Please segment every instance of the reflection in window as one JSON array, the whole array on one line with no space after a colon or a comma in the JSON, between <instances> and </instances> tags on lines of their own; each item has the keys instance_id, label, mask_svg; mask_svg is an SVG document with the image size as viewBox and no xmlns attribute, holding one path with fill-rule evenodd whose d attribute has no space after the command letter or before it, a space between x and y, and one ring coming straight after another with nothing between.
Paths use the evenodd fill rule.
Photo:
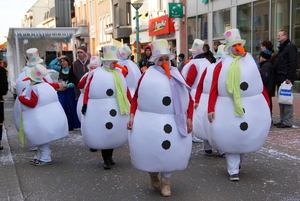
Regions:
<instances>
[{"instance_id":1,"label":"reflection in window","mask_svg":"<svg viewBox=\"0 0 300 201\"><path fill-rule=\"evenodd\" d=\"M188 18L187 21L187 31L188 43L188 47L189 49L192 45L195 38L197 37L196 34L197 27L196 22L196 17L190 17L192 18Z\"/></svg>"},{"instance_id":2,"label":"reflection in window","mask_svg":"<svg viewBox=\"0 0 300 201\"><path fill-rule=\"evenodd\" d=\"M213 38L224 38L223 33L231 28L230 25L230 9L228 8L226 9L225 9L213 12Z\"/></svg>"},{"instance_id":3,"label":"reflection in window","mask_svg":"<svg viewBox=\"0 0 300 201\"><path fill-rule=\"evenodd\" d=\"M198 32L197 38L198 38L204 41L205 42L207 42L208 34L208 23L207 14L203 14L205 15L199 15L197 18L198 22L197 20L198 27L197 25L197 34Z\"/></svg>"},{"instance_id":4,"label":"reflection in window","mask_svg":"<svg viewBox=\"0 0 300 201\"><path fill-rule=\"evenodd\" d=\"M237 7L237 27L240 31L241 37L242 39L246 40L246 44L244 46L247 52L251 52L251 13L251 3L249 3Z\"/></svg>"},{"instance_id":5,"label":"reflection in window","mask_svg":"<svg viewBox=\"0 0 300 201\"><path fill-rule=\"evenodd\" d=\"M294 43L298 49L298 67L296 70L296 75L295 79L298 80L300 80L300 60L299 62L300 54L300 0L294 0L293 3L293 7L292 5L293 11L293 17L292 19L293 23L292 23L294 27L292 27L291 39L292 43Z\"/></svg>"}]
</instances>

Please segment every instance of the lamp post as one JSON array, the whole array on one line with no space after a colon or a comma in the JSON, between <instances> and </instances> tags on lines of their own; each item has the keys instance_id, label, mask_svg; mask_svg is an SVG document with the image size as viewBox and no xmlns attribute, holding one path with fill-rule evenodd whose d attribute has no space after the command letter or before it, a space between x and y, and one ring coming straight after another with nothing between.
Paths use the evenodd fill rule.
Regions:
<instances>
[{"instance_id":1,"label":"lamp post","mask_svg":"<svg viewBox=\"0 0 300 201\"><path fill-rule=\"evenodd\" d=\"M135 2L131 4L136 10L136 18L135 16L136 24L136 47L137 57L136 61L139 62L140 58L140 52L139 37L139 14L138 9L144 4L140 2L135 1L137 2Z\"/></svg>"}]
</instances>

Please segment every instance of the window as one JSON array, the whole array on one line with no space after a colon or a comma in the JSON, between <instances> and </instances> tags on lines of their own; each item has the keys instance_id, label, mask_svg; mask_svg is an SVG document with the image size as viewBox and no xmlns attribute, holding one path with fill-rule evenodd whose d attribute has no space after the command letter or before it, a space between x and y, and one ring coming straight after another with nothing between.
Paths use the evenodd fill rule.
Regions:
<instances>
[{"instance_id":1,"label":"window","mask_svg":"<svg viewBox=\"0 0 300 201\"><path fill-rule=\"evenodd\" d=\"M119 12L118 3L114 5L114 27L119 27Z\"/></svg>"},{"instance_id":2,"label":"window","mask_svg":"<svg viewBox=\"0 0 300 201\"><path fill-rule=\"evenodd\" d=\"M292 24L294 27L293 26L290 36L291 34L291 39L292 43L294 43L298 49L298 67L296 70L296 75L295 79L298 80L300 80L300 64L299 60L300 56L300 0L294 0L292 8L293 8Z\"/></svg>"},{"instance_id":3,"label":"window","mask_svg":"<svg viewBox=\"0 0 300 201\"><path fill-rule=\"evenodd\" d=\"M94 25L94 14L95 16L94 11L94 1L93 0L89 2L90 6L90 24L93 25Z\"/></svg>"},{"instance_id":4,"label":"window","mask_svg":"<svg viewBox=\"0 0 300 201\"><path fill-rule=\"evenodd\" d=\"M131 25L131 3L130 2L128 3L127 1L126 6L126 25L129 26Z\"/></svg>"},{"instance_id":5,"label":"window","mask_svg":"<svg viewBox=\"0 0 300 201\"><path fill-rule=\"evenodd\" d=\"M201 15L197 16L197 35L196 37L206 42L207 42L208 36L208 25L207 14L203 14L205 15Z\"/></svg>"},{"instance_id":6,"label":"window","mask_svg":"<svg viewBox=\"0 0 300 201\"><path fill-rule=\"evenodd\" d=\"M251 52L251 3L249 3L237 7L237 27L240 31L241 38L245 40L246 40L246 44L244 46L246 50L246 51Z\"/></svg>"},{"instance_id":7,"label":"window","mask_svg":"<svg viewBox=\"0 0 300 201\"><path fill-rule=\"evenodd\" d=\"M187 19L187 32L188 42L188 46L189 48L193 46L192 45L195 38L196 39L197 36L196 35L197 26L196 23L196 17L191 17Z\"/></svg>"},{"instance_id":8,"label":"window","mask_svg":"<svg viewBox=\"0 0 300 201\"><path fill-rule=\"evenodd\" d=\"M228 30L229 30L231 26L230 25L230 9L228 8L226 9L225 9L213 12L213 38L224 38L223 33Z\"/></svg>"}]
</instances>

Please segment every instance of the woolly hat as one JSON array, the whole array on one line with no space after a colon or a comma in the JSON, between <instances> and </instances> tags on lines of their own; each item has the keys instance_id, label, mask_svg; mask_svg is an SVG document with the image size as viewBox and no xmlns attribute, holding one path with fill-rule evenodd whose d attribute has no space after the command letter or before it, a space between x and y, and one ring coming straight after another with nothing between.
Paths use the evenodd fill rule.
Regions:
<instances>
[{"instance_id":1,"label":"woolly hat","mask_svg":"<svg viewBox=\"0 0 300 201\"><path fill-rule=\"evenodd\" d=\"M99 67L101 67L102 62L100 57L96 56L92 56L90 59L90 62L87 66L88 69Z\"/></svg>"},{"instance_id":2,"label":"woolly hat","mask_svg":"<svg viewBox=\"0 0 300 201\"><path fill-rule=\"evenodd\" d=\"M151 43L152 49L152 55L149 60L150 61L154 62L156 58L158 58L165 55L168 55L170 59L171 60L175 58L175 54L170 52L169 46L168 45L168 41L164 39L159 39L157 40L156 40Z\"/></svg>"},{"instance_id":3,"label":"woolly hat","mask_svg":"<svg viewBox=\"0 0 300 201\"><path fill-rule=\"evenodd\" d=\"M28 68L26 71L27 78L28 77L32 80L36 82L43 82L43 79L48 73L47 69L42 65L41 64L37 64L37 65L31 68Z\"/></svg>"},{"instance_id":4,"label":"woolly hat","mask_svg":"<svg viewBox=\"0 0 300 201\"><path fill-rule=\"evenodd\" d=\"M266 59L270 60L271 59L272 51L271 51L267 49L266 49L262 51L261 51L259 55L260 56Z\"/></svg>"},{"instance_id":5,"label":"woolly hat","mask_svg":"<svg viewBox=\"0 0 300 201\"><path fill-rule=\"evenodd\" d=\"M195 39L192 45L192 48L188 50L192 53L198 53L200 54L204 53L203 49L204 43L205 42L199 39Z\"/></svg>"},{"instance_id":6,"label":"woolly hat","mask_svg":"<svg viewBox=\"0 0 300 201\"><path fill-rule=\"evenodd\" d=\"M118 50L117 46L113 45L105 45L103 48L103 56L102 61L120 61L118 57Z\"/></svg>"},{"instance_id":7,"label":"woolly hat","mask_svg":"<svg viewBox=\"0 0 300 201\"><path fill-rule=\"evenodd\" d=\"M86 54L87 53L87 49L86 46L82 46L84 45L80 46L79 46L77 50L77 52L82 52Z\"/></svg>"},{"instance_id":8,"label":"woolly hat","mask_svg":"<svg viewBox=\"0 0 300 201\"><path fill-rule=\"evenodd\" d=\"M43 62L44 60L39 57L39 53L37 48L31 48L26 51L26 55L28 60L27 62L27 66L36 66L34 65L39 64Z\"/></svg>"},{"instance_id":9,"label":"woolly hat","mask_svg":"<svg viewBox=\"0 0 300 201\"><path fill-rule=\"evenodd\" d=\"M246 42L246 40L241 39L240 32L238 29L234 28L235 29L231 29L225 32L224 33L225 38L226 42L226 46L224 47L224 51L227 52L228 52L228 48L232 46L233 45L240 43L241 43L243 47L244 46Z\"/></svg>"},{"instance_id":10,"label":"woolly hat","mask_svg":"<svg viewBox=\"0 0 300 201\"><path fill-rule=\"evenodd\" d=\"M220 45L219 44L218 49L216 54L214 54L214 58L215 57L217 58L222 57L223 54L227 54L226 53L224 50L225 45Z\"/></svg>"}]
</instances>

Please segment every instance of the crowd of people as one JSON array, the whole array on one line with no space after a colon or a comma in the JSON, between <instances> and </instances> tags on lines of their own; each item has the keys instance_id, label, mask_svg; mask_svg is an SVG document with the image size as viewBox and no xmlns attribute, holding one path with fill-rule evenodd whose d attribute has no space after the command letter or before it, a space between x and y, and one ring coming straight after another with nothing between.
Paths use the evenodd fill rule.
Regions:
<instances>
[{"instance_id":1,"label":"crowd of people","mask_svg":"<svg viewBox=\"0 0 300 201\"><path fill-rule=\"evenodd\" d=\"M261 41L261 50L257 60L243 47L246 42L241 36L238 29L230 29L224 33L226 44L214 40L213 53L202 39L194 39L190 52L191 56L186 62L183 52L178 55L178 66L174 67L175 54L170 52L167 40L163 39L156 40L144 48L144 57L135 64L129 46L119 47L112 45L104 45L102 57L88 55L87 48L83 45L77 48L77 60L71 62L69 57L62 55L50 62L48 68L56 70L59 74L58 83L53 83L36 48L32 48L26 51L28 61L17 81L18 97L15 102L14 113L15 123L20 135L21 144L25 143L25 136L31 147L37 147L37 156L29 162L35 166L50 165L52 160L49 143L67 136L69 132L80 127L84 142L91 151L101 150L103 161L103 168L107 170L117 163L113 159L113 151L128 142L132 164L135 168L149 173L151 185L155 189L160 189L163 196L171 196L170 180L172 172L185 169L188 164L192 148L192 142L203 142L204 153L211 156L216 149L218 155L226 158L228 175L231 181L239 181L241 166L245 154L259 150L267 138L272 120L272 98L275 94L275 90L283 83L293 83L297 65L297 48L291 42L287 31L283 30L278 31L277 39L280 44L277 54L270 40ZM274 123L279 129L293 126L293 105L280 104L280 122ZM3 97L7 92L7 81L5 69L0 67L1 79L0 114L0 150L4 149L1 145L3 119Z\"/></svg>"}]
</instances>

